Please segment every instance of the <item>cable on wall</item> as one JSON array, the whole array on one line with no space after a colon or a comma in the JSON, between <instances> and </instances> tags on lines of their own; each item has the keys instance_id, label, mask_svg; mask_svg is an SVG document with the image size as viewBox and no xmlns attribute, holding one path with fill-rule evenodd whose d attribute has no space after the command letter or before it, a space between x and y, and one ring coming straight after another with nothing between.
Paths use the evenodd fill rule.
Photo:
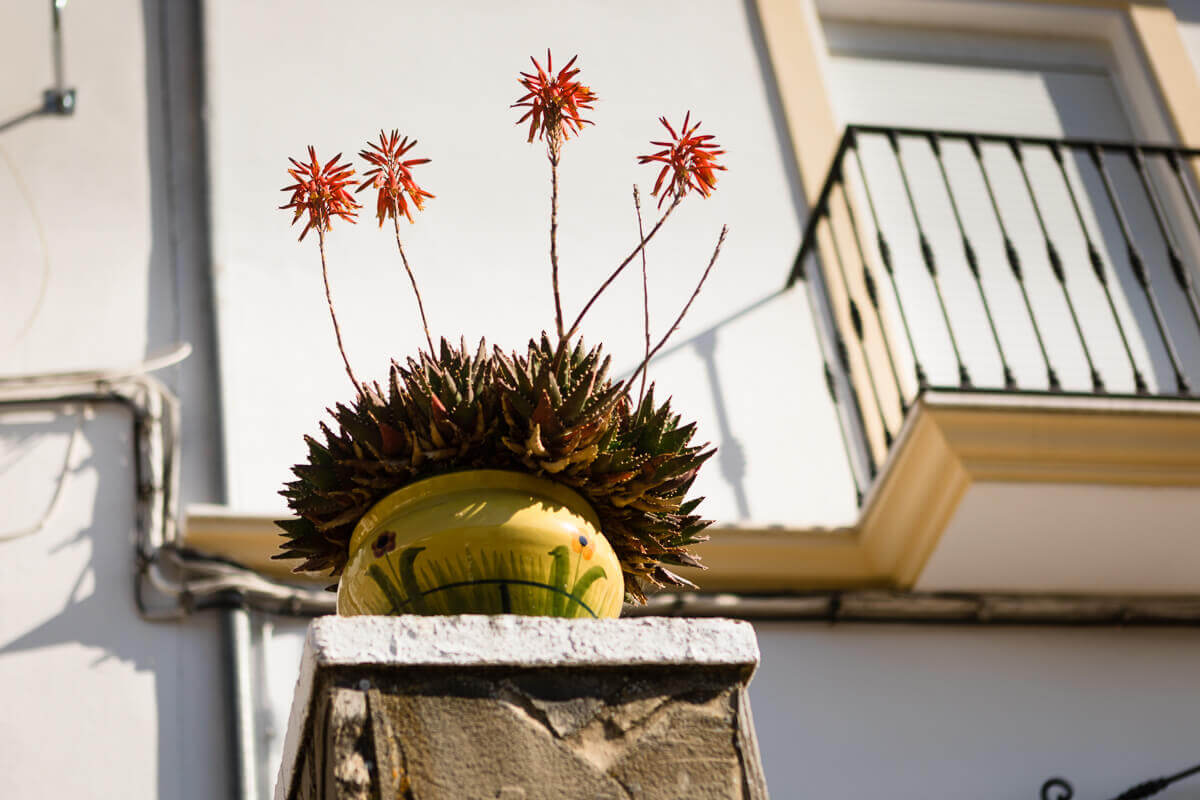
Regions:
<instances>
[{"instance_id":1,"label":"cable on wall","mask_svg":"<svg viewBox=\"0 0 1200 800\"><path fill-rule=\"evenodd\" d=\"M88 404L84 404L79 408L68 407L66 413L75 415L76 423L71 433L66 447L62 465L55 483L55 487L48 505L36 523L25 528L0 533L0 544L36 534L44 529L58 507L74 460L74 454L81 438L85 420L90 420L94 414L92 407Z\"/></svg>"},{"instance_id":2,"label":"cable on wall","mask_svg":"<svg viewBox=\"0 0 1200 800\"><path fill-rule=\"evenodd\" d=\"M0 143L0 159L4 160L12 176L18 192L24 200L29 211L40 246L42 257L42 273L36 298L27 318L12 340L12 344L19 342L27 335L39 315L47 293L51 268L48 241L44 225L34 202L32 193L7 150Z\"/></svg>"}]
</instances>

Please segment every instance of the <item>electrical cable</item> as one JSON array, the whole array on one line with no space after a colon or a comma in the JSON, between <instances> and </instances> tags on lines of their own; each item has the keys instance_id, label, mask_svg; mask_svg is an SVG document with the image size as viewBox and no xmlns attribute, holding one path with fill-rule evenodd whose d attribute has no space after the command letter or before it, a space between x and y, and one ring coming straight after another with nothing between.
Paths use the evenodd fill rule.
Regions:
<instances>
[{"instance_id":1,"label":"electrical cable","mask_svg":"<svg viewBox=\"0 0 1200 800\"><path fill-rule=\"evenodd\" d=\"M0 543L5 543L36 534L43 530L59 505L78 443L81 438L85 419L91 419L93 412L91 406L85 404L79 410L75 411L76 423L68 441L62 465L48 506L35 524L26 528L4 532L0 532Z\"/></svg>"},{"instance_id":2,"label":"electrical cable","mask_svg":"<svg viewBox=\"0 0 1200 800\"><path fill-rule=\"evenodd\" d=\"M28 208L40 246L42 258L42 273L37 295L29 315L10 343L15 344L21 341L30 331L42 308L47 292L51 268L47 235L30 191L13 160L1 143L0 146L0 156L6 164L12 176L18 192L24 200Z\"/></svg>"}]
</instances>

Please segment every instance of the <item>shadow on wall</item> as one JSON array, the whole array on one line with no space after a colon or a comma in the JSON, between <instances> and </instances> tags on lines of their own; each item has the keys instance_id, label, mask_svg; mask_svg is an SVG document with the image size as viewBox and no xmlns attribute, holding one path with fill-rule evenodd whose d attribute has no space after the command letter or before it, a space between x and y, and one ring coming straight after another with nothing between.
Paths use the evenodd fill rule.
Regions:
<instances>
[{"instance_id":1,"label":"shadow on wall","mask_svg":"<svg viewBox=\"0 0 1200 800\"><path fill-rule=\"evenodd\" d=\"M808 218L809 205L801 180L801 172L795 157L795 150L783 111L783 107L779 88L767 48L763 26L757 10L757 0L742 0L761 77L761 85L766 92L781 162L784 166L796 217L802 222ZM780 280L782 284L791 265L781 265Z\"/></svg>"},{"instance_id":2,"label":"shadow on wall","mask_svg":"<svg viewBox=\"0 0 1200 800\"><path fill-rule=\"evenodd\" d=\"M822 378L821 357L804 288L773 292L686 338L681 338L656 356L651 373L657 403L667 399L674 387L687 387L687 391L672 398L672 409L685 419L698 421L697 444L710 440L718 449L696 485L696 493L707 496L704 513L722 524L739 523L756 526L833 525L850 524L857 512L846 452L840 438L835 408Z\"/></svg>"},{"instance_id":3,"label":"shadow on wall","mask_svg":"<svg viewBox=\"0 0 1200 800\"><path fill-rule=\"evenodd\" d=\"M202 616L167 625L153 625L140 619L133 603L135 507L132 431L125 411L98 405L96 417L76 428L75 414L66 411L24 423L10 414L0 415L0 494L13 508L34 507L15 524L23 528L45 509L50 513L46 526L0 544L10 565L0 596L0 672L12 686L26 686L39 705L21 713L21 697L11 697L9 705L25 721L19 734L25 742L58 741L79 751L78 765L90 765L97 788L129 781L124 771L155 761L158 797L218 797L225 789L221 742L223 727L215 618ZM59 504L49 500L61 464L63 485ZM79 442L68 460L61 455L76 434ZM11 759L23 748L19 745L4 748Z\"/></svg>"},{"instance_id":4,"label":"shadow on wall","mask_svg":"<svg viewBox=\"0 0 1200 800\"><path fill-rule=\"evenodd\" d=\"M199 0L142 0L144 18L146 111L151 219L148 255L146 355L173 348L178 342L189 341L194 348L190 358L160 375L185 405L182 427L181 503L219 503L225 500L216 333L208 213L208 183L203 114L204 94L202 15Z\"/></svg>"},{"instance_id":5,"label":"shadow on wall","mask_svg":"<svg viewBox=\"0 0 1200 800\"><path fill-rule=\"evenodd\" d=\"M759 408L764 412L801 414L805 408L819 408L834 418L820 370L819 345L813 339L812 325L800 317L812 314L801 292L789 293L782 289L793 264L789 262L763 267L765 275L777 274L779 287L689 338L676 340L656 356L655 363L665 366L674 355L694 355L701 363L713 414L705 423L715 423L718 449L713 462L730 494L731 512L742 522L758 518L764 510L755 507L747 483L752 460L762 460L759 474L781 466L771 461L776 458L760 439L763 428L745 414L747 405L763 405L745 398L790 398L787 407ZM801 225L807 219L809 207L801 181L801 177L755 0L743 0L743 7L772 121L779 160L783 166L794 212ZM745 352L746 346L752 347L762 367L749 382L741 375L732 378L728 373L738 371L727 353ZM766 512L769 519L783 509L787 516L804 509L789 508L785 501ZM786 303L804 303L802 309L782 310ZM771 359L780 357L781 369L770 368ZM839 460L845 458L840 450L830 455ZM726 356L719 355L719 344L724 345ZM801 373L789 373L789 369L799 366ZM810 365L806 357L819 353ZM810 424L824 418L818 413ZM849 488L848 465L845 485Z\"/></svg>"},{"instance_id":6,"label":"shadow on wall","mask_svg":"<svg viewBox=\"0 0 1200 800\"><path fill-rule=\"evenodd\" d=\"M41 603L3 603L25 613L6 612L6 634L22 627L21 619L42 619L48 605L63 603L55 614L10 640L0 642L0 671L6 657L31 652L50 670L80 675L75 688L90 690L95 709L123 709L128 718L43 719L42 741L66 725L84 730L79 743L115 735L122 741L97 748L95 752L117 752L130 765L156 760L157 797L220 797L228 786L216 617L206 614L176 623L154 625L139 618L133 600L135 519L132 433L123 411L104 411L96 421L83 425L85 458L77 454L64 475L64 494L47 527L18 545L33 554L22 562L22 580L52 588ZM202 112L203 84L200 5L194 1L143 0L147 142L151 198L151 241L148 249L147 352L185 340L193 342L194 355L162 377L183 400L182 501L221 501L224 492L206 204L207 200ZM39 440L75 423L60 419L14 430L0 421L0 432L13 444L0 459L0 497L8 479L28 467L26 460ZM121 784L123 775L98 775L98 784ZM94 494L87 498L81 488L94 480ZM65 564L78 571L66 583ZM153 681L153 698L147 695L146 679Z\"/></svg>"},{"instance_id":7,"label":"shadow on wall","mask_svg":"<svg viewBox=\"0 0 1200 800\"><path fill-rule=\"evenodd\" d=\"M722 382L717 356L718 335L721 329L750 315L782 294L779 290L770 294L687 339L676 342L664 350L655 358L664 360L677 353L690 349L701 359L715 415L719 445L715 458L722 478L733 494L739 519L746 520L753 518L746 485L747 457L744 446L738 439Z\"/></svg>"}]
</instances>

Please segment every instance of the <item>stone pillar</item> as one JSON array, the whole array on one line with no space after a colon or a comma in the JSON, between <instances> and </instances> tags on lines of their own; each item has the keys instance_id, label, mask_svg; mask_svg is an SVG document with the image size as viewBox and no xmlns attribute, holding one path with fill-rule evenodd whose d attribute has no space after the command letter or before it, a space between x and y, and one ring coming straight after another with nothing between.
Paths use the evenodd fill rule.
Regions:
<instances>
[{"instance_id":1,"label":"stone pillar","mask_svg":"<svg viewBox=\"0 0 1200 800\"><path fill-rule=\"evenodd\" d=\"M759 657L754 631L748 623L713 619L651 618L580 620L512 616L408 617L324 617L310 625L276 790L276 800L734 800L767 800L746 690Z\"/></svg>"}]
</instances>

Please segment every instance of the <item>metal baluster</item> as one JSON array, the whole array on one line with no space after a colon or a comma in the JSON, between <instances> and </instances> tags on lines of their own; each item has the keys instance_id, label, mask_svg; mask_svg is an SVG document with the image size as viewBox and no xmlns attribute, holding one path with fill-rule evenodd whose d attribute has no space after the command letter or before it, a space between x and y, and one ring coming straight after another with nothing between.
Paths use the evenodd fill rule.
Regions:
<instances>
[{"instance_id":1,"label":"metal baluster","mask_svg":"<svg viewBox=\"0 0 1200 800\"><path fill-rule=\"evenodd\" d=\"M888 243L882 230L857 145L857 134L851 131L849 146L854 156L876 233L876 240L881 259L886 271L895 297L906 339L913 361L918 393L928 386L926 375L916 351L910 328L896 282ZM904 404L904 397L902 392L900 401ZM852 222L854 217L851 211Z\"/></svg>"},{"instance_id":2,"label":"metal baluster","mask_svg":"<svg viewBox=\"0 0 1200 800\"><path fill-rule=\"evenodd\" d=\"M1167 159L1185 195L1195 225L1200 229L1200 207L1188 181L1182 172L1177 152L1168 152ZM1196 290L1190 279L1188 279L1189 288L1194 296ZM1196 302L1193 297L1192 303ZM1188 277L1185 271L1185 278Z\"/></svg>"},{"instance_id":3,"label":"metal baluster","mask_svg":"<svg viewBox=\"0 0 1200 800\"><path fill-rule=\"evenodd\" d=\"M1102 288L1115 323L1125 352L1130 363L1137 394L1148 394L1148 385L1136 362L1123 325L1117 311L1099 250L1094 243L1087 227L1075 192L1068 175L1060 146L1056 143L1050 145L1051 153L1058 165L1064 183L1066 187L1078 222L1087 245L1088 257L1098 281Z\"/></svg>"},{"instance_id":4,"label":"metal baluster","mask_svg":"<svg viewBox=\"0 0 1200 800\"><path fill-rule=\"evenodd\" d=\"M967 388L971 385L971 379L961 356L956 338L950 321L942 292L934 255L918 213L899 146L898 139L894 131L889 131L886 135L897 162L911 213L918 232L918 238L921 254L932 281L955 358L958 365L960 385Z\"/></svg>"},{"instance_id":5,"label":"metal baluster","mask_svg":"<svg viewBox=\"0 0 1200 800\"><path fill-rule=\"evenodd\" d=\"M1016 280L1031 322L1037 343L1046 367L1049 389L1053 391L1060 391L1062 387L1056 372L1050 361L1046 347L1024 283L1019 256L1009 235L998 205L982 153L978 137L970 136L968 141L984 181L989 200L1002 235L1007 260Z\"/></svg>"},{"instance_id":6,"label":"metal baluster","mask_svg":"<svg viewBox=\"0 0 1200 800\"><path fill-rule=\"evenodd\" d=\"M853 409L843 406L827 353L823 353L823 369L827 389L837 409L845 409L844 414L856 413L861 424L861 406L858 401L850 379L848 354L842 337L835 324L831 324L833 349L847 383L851 390L850 399L853 404ZM828 295L823 283L818 287L819 270L809 270L807 265L809 261L801 261L799 266L810 293L810 303L815 313L810 315L818 342L828 343L827 337L823 335L817 320L816 309L820 306L825 308L831 322L833 318ZM852 479L856 490L857 503L861 505L864 493L855 464L854 454L846 428L842 411L838 411L840 437L848 457ZM868 481L874 478L877 468L869 445L863 447L868 473ZM865 425L860 429L865 431Z\"/></svg>"},{"instance_id":7,"label":"metal baluster","mask_svg":"<svg viewBox=\"0 0 1200 800\"><path fill-rule=\"evenodd\" d=\"M1042 212L1026 168L1021 147L1016 139L1009 139L1009 146L1020 172L1035 213L1039 228L1043 236L1049 263L1065 300L1091 375L1093 390L1097 393L1104 393L1105 389L1102 379L1096 367L1089 348L1073 302L1067 289L1064 267L1047 229Z\"/></svg>"},{"instance_id":8,"label":"metal baluster","mask_svg":"<svg viewBox=\"0 0 1200 800\"><path fill-rule=\"evenodd\" d=\"M886 447L891 447L893 438L883 410L883 406L878 391L875 375L865 344L862 317L857 303L851 295L850 287L842 255L828 210L826 210L824 217L832 245L838 270L848 303L848 311L860 349L867 374L867 378L883 430Z\"/></svg>"},{"instance_id":9,"label":"metal baluster","mask_svg":"<svg viewBox=\"0 0 1200 800\"><path fill-rule=\"evenodd\" d=\"M1158 227L1167 247L1168 259L1176 281L1187 300L1194 320L1200 330L1200 309L1177 243L1168 223L1162 203L1148 176L1145 165L1144 155L1141 148L1135 146L1131 156L1143 188L1149 200Z\"/></svg>"},{"instance_id":10,"label":"metal baluster","mask_svg":"<svg viewBox=\"0 0 1200 800\"><path fill-rule=\"evenodd\" d=\"M845 210L848 217L861 266L863 283L874 312L884 349L895 385L900 406L900 414L901 420L907 411L907 406L898 371L884 327L880 308L877 285L874 277L870 271L864 250L858 225L848 193L848 186L839 168L838 178Z\"/></svg>"},{"instance_id":11,"label":"metal baluster","mask_svg":"<svg viewBox=\"0 0 1200 800\"><path fill-rule=\"evenodd\" d=\"M982 284L978 260L962 220L954 192L950 184L942 156L940 141L936 133L931 133L928 138L931 148L934 153L960 235L967 264L975 283L1003 369L1005 388L1011 390L1017 389L1016 380L1005 355L998 333Z\"/></svg>"},{"instance_id":12,"label":"metal baluster","mask_svg":"<svg viewBox=\"0 0 1200 800\"><path fill-rule=\"evenodd\" d=\"M1115 191L1105 163L1103 151L1095 143L1089 146L1090 155L1101 177L1109 203L1115 214L1127 251L1131 267L1151 309L1159 334L1172 366L1175 376L1177 389L1180 394L1189 394L1189 387L1182 370L1178 354L1166 328L1161 309L1154 294L1144 262L1137 248L1127 221Z\"/></svg>"}]
</instances>

